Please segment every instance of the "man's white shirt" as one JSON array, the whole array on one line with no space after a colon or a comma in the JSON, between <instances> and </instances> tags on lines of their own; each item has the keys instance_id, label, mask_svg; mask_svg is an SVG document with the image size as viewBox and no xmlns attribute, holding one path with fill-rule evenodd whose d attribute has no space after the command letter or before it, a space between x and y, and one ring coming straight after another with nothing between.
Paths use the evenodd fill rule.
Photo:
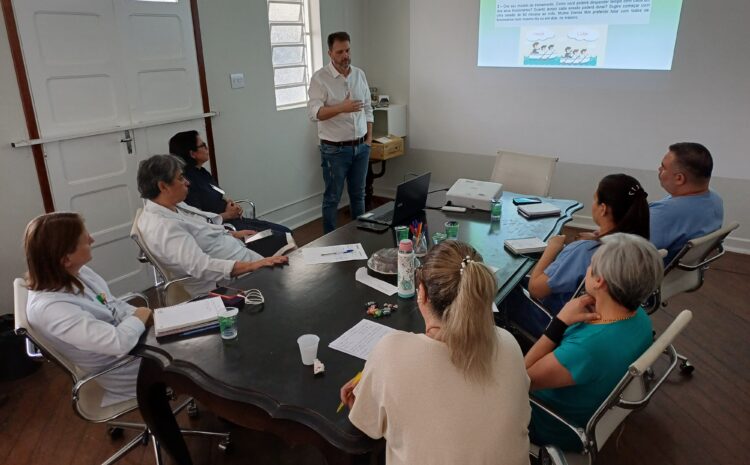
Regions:
<instances>
[{"instance_id":1,"label":"man's white shirt","mask_svg":"<svg viewBox=\"0 0 750 465\"><path fill-rule=\"evenodd\" d=\"M328 65L315 72L311 79L309 90L308 114L311 120L318 122L318 135L320 139L338 142L359 139L367 134L367 122L373 122L373 110L371 104L371 96L365 74L361 69L351 66L349 75L345 77L337 71L330 61ZM362 111L350 113L341 113L325 121L318 120L317 116L319 111L322 107L336 105L344 101L348 94L351 100L361 100L364 105Z\"/></svg>"}]
</instances>

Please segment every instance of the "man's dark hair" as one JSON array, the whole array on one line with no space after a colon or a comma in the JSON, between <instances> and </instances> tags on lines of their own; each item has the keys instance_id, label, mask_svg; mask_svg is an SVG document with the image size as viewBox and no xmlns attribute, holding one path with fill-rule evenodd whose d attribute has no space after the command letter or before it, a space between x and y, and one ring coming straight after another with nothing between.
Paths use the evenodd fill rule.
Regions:
<instances>
[{"instance_id":1,"label":"man's dark hair","mask_svg":"<svg viewBox=\"0 0 750 465\"><path fill-rule=\"evenodd\" d=\"M197 151L196 141L199 134L197 130L190 130L175 134L169 141L169 153L181 158L184 163L188 166L196 166L196 161L190 154L191 151Z\"/></svg>"},{"instance_id":2,"label":"man's dark hair","mask_svg":"<svg viewBox=\"0 0 750 465\"><path fill-rule=\"evenodd\" d=\"M673 153L679 166L688 173L693 180L705 181L710 179L712 174L713 164L712 156L707 148L701 144L692 142L682 142L669 145L669 151Z\"/></svg>"},{"instance_id":3,"label":"man's dark hair","mask_svg":"<svg viewBox=\"0 0 750 465\"><path fill-rule=\"evenodd\" d=\"M347 32L341 31L339 32L335 32L328 35L327 41L328 45L328 49L331 50L334 42L338 41L343 42L351 42L350 36Z\"/></svg>"}]
</instances>

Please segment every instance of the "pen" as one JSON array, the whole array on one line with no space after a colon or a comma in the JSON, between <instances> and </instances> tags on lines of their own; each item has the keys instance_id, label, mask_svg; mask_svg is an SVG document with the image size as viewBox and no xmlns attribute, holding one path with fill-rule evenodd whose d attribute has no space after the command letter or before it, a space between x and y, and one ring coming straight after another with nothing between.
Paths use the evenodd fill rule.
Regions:
<instances>
[{"instance_id":1,"label":"pen","mask_svg":"<svg viewBox=\"0 0 750 465\"><path fill-rule=\"evenodd\" d=\"M187 331L179 334L179 335L184 336L199 334L211 330L215 329L219 327L219 323L215 323L208 326Z\"/></svg>"},{"instance_id":2,"label":"pen","mask_svg":"<svg viewBox=\"0 0 750 465\"><path fill-rule=\"evenodd\" d=\"M356 385L360 380L362 376L362 371L360 371L348 382L350 383L354 382L356 387ZM338 413L342 410L344 406L344 402L341 402L338 407L336 413Z\"/></svg>"},{"instance_id":3,"label":"pen","mask_svg":"<svg viewBox=\"0 0 750 465\"><path fill-rule=\"evenodd\" d=\"M355 251L353 249L349 249L341 252L333 252L325 253L321 254L321 256L325 256L332 255L340 254L351 253Z\"/></svg>"}]
</instances>

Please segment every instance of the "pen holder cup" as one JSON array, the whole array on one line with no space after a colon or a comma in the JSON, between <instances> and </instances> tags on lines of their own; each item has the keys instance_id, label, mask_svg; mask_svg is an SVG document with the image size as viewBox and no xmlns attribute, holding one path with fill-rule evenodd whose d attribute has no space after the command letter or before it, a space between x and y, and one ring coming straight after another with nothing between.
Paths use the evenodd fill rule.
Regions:
<instances>
[{"instance_id":1,"label":"pen holder cup","mask_svg":"<svg viewBox=\"0 0 750 465\"><path fill-rule=\"evenodd\" d=\"M413 244L413 248L415 256L419 257L423 256L427 253L428 245L425 232L423 232L418 236L412 239Z\"/></svg>"}]
</instances>

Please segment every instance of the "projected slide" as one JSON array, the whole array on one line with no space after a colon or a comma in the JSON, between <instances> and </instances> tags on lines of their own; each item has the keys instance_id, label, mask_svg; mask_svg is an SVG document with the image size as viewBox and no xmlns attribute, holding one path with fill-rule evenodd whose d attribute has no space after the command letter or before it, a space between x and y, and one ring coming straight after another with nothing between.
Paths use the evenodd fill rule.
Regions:
<instances>
[{"instance_id":1,"label":"projected slide","mask_svg":"<svg viewBox=\"0 0 750 465\"><path fill-rule=\"evenodd\" d=\"M643 69L652 70L671 70L682 0L480 0L478 66L507 67Z\"/></svg>"}]
</instances>

